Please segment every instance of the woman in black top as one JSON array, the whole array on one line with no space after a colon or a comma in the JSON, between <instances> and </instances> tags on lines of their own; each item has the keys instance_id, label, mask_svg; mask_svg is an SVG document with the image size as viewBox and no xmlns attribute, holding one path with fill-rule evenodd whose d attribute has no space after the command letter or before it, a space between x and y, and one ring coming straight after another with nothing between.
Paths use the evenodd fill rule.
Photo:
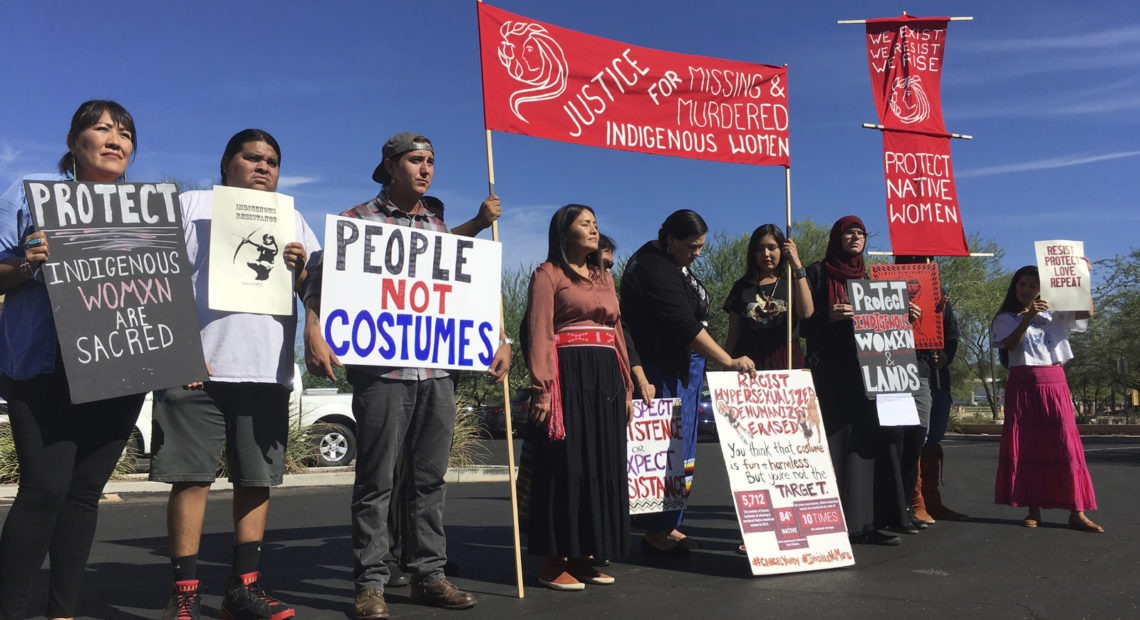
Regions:
<instances>
[{"instance_id":1,"label":"woman in black top","mask_svg":"<svg viewBox=\"0 0 1140 620\"><path fill-rule=\"evenodd\" d=\"M847 280L867 278L863 257L867 233L862 220L849 214L836 221L832 228L824 260L807 268L807 279L813 295L815 314L802 325L807 344L807 360L818 396L849 535L854 543L900 545L899 537L878 532L876 525L876 491L880 494L879 506L896 508L893 515L880 512L880 520L891 526L901 526L905 513L901 474L896 454L891 470L876 476L876 456L886 448L901 443L901 433L897 427L879 427L876 402L866 397L854 338L853 313L846 287Z\"/></svg>"},{"instance_id":2,"label":"woman in black top","mask_svg":"<svg viewBox=\"0 0 1140 620\"><path fill-rule=\"evenodd\" d=\"M729 318L728 334L725 348L734 356L746 355L755 361L759 369L776 370L789 368L787 348L788 290L786 277L787 265L791 265L794 303L792 349L792 368L803 368L803 358L798 339L798 322L813 315L814 308L804 269L793 240L786 238L780 228L773 224L765 224L754 231L748 245L745 275L736 281L723 306Z\"/></svg>"},{"instance_id":3,"label":"woman in black top","mask_svg":"<svg viewBox=\"0 0 1140 620\"><path fill-rule=\"evenodd\" d=\"M686 497L691 487L696 447L697 414L706 358L723 367L739 371L752 371L756 366L749 357L732 357L721 348L707 331L709 303L707 292L689 268L700 254L706 239L707 225L695 211L679 210L670 215L661 226L656 240L646 243L631 257L622 276L620 291L622 321L627 334L631 336L643 367L659 398L679 397L682 401L681 429L685 451ZM684 555L697 545L678 530L683 518L683 510L642 516L635 521L647 530L642 543L643 554Z\"/></svg>"}]
</instances>

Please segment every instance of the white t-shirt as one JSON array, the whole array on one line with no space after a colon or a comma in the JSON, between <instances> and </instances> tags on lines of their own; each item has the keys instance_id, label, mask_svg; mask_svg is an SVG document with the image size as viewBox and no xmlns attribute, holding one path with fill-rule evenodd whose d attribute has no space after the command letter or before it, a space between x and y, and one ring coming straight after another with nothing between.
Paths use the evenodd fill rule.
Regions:
<instances>
[{"instance_id":1,"label":"white t-shirt","mask_svg":"<svg viewBox=\"0 0 1140 620\"><path fill-rule=\"evenodd\" d=\"M1009 366L1046 366L1065 363L1074 357L1068 338L1069 331L1082 332L1088 328L1088 319L1076 319L1076 313L1069 311L1050 312L1046 311L1036 316L1026 331L1019 347L1009 349ZM1021 316L1007 312L998 314L992 325L992 345L1002 347L1001 341L1014 332L1022 320Z\"/></svg>"},{"instance_id":2,"label":"white t-shirt","mask_svg":"<svg viewBox=\"0 0 1140 620\"><path fill-rule=\"evenodd\" d=\"M212 202L212 190L184 192L180 195L184 230L205 359L212 372L211 381L275 383L288 387L293 385L294 363L294 344L297 322L296 306L290 316L280 316L220 311L209 309L208 292ZM320 249L319 241L298 210L294 211L298 241L305 246L307 256Z\"/></svg>"}]
</instances>

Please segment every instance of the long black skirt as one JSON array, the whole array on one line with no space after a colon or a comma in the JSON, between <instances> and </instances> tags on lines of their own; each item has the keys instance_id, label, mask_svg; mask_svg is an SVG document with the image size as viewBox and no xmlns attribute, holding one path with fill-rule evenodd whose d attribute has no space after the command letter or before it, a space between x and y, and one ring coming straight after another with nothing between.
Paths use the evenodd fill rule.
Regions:
<instances>
[{"instance_id":1,"label":"long black skirt","mask_svg":"<svg viewBox=\"0 0 1140 620\"><path fill-rule=\"evenodd\" d=\"M605 347L566 347L558 350L564 424L566 439L553 441L548 438L546 424L529 424L528 438L533 448L533 462L527 547L529 555L577 557L593 556L609 560L625 555L630 533L628 488L626 470L626 421L625 390L620 367L615 350Z\"/></svg>"}]
</instances>

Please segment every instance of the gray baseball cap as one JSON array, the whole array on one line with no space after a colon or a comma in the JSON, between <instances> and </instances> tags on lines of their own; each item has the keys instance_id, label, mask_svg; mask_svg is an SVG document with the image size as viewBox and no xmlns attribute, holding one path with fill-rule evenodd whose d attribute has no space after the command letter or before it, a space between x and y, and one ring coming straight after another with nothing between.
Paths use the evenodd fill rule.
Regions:
<instances>
[{"instance_id":1,"label":"gray baseball cap","mask_svg":"<svg viewBox=\"0 0 1140 620\"><path fill-rule=\"evenodd\" d=\"M392 180L384 166L384 160L396 157L411 150L424 150L434 153L430 139L420 134L413 132L401 132L394 135L386 141L382 148L382 159L373 172L372 178L375 182L386 185Z\"/></svg>"}]
</instances>

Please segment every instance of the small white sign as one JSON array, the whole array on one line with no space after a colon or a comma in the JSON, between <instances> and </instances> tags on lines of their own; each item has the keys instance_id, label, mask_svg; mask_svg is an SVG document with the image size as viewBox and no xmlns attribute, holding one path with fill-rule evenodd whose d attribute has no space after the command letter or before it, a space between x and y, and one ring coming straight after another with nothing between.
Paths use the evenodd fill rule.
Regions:
<instances>
[{"instance_id":1,"label":"small white sign","mask_svg":"<svg viewBox=\"0 0 1140 620\"><path fill-rule=\"evenodd\" d=\"M212 196L208 293L209 307L214 310L290 316L294 310L294 274L286 265L283 254L285 245L299 239L292 197L279 193L224 186L214 186Z\"/></svg>"},{"instance_id":2,"label":"small white sign","mask_svg":"<svg viewBox=\"0 0 1140 620\"><path fill-rule=\"evenodd\" d=\"M1035 242L1035 246L1040 282L1040 297L1049 303L1049 309L1053 311L1086 311L1090 309L1092 301L1090 276L1088 265L1084 259L1084 244L1080 241L1053 240Z\"/></svg>"},{"instance_id":3,"label":"small white sign","mask_svg":"<svg viewBox=\"0 0 1140 620\"><path fill-rule=\"evenodd\" d=\"M880 426L912 426L921 424L916 403L912 395L908 393L882 393L876 395L876 404Z\"/></svg>"}]
</instances>

